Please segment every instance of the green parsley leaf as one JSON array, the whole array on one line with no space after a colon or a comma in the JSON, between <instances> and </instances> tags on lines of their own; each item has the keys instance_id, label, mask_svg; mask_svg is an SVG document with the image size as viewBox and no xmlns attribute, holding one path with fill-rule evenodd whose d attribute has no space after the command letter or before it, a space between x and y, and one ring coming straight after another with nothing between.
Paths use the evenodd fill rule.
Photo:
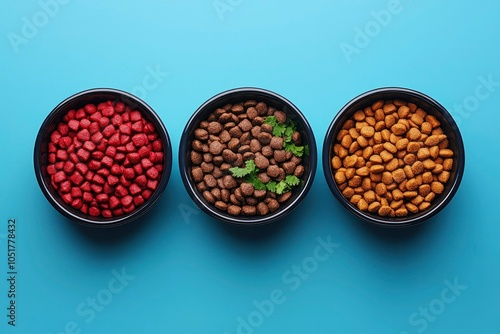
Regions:
<instances>
[{"instance_id":1,"label":"green parsley leaf","mask_svg":"<svg viewBox=\"0 0 500 334\"><path fill-rule=\"evenodd\" d=\"M277 182L275 181L269 181L266 185L267 190L271 192L276 193Z\"/></svg>"},{"instance_id":2,"label":"green parsley leaf","mask_svg":"<svg viewBox=\"0 0 500 334\"><path fill-rule=\"evenodd\" d=\"M280 195L290 190L290 186L284 181L280 181L277 185L276 188L276 192L279 196Z\"/></svg>"},{"instance_id":3,"label":"green parsley leaf","mask_svg":"<svg viewBox=\"0 0 500 334\"><path fill-rule=\"evenodd\" d=\"M294 175L287 175L285 179L285 182L290 186L296 186L300 184L300 179Z\"/></svg>"},{"instance_id":4,"label":"green parsley leaf","mask_svg":"<svg viewBox=\"0 0 500 334\"><path fill-rule=\"evenodd\" d=\"M235 167L233 167L229 169L233 176L233 177L240 178L250 174L251 171L249 169L245 168Z\"/></svg>"}]
</instances>

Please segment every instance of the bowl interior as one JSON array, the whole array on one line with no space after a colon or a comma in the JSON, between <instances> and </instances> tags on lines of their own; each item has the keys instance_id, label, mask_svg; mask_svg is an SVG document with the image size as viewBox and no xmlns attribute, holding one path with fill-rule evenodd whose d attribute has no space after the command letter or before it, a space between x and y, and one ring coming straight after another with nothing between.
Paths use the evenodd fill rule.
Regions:
<instances>
[{"instance_id":1,"label":"bowl interior","mask_svg":"<svg viewBox=\"0 0 500 334\"><path fill-rule=\"evenodd\" d=\"M85 225L98 226L114 226L123 224L131 221L141 216L159 199L167 184L170 176L172 160L172 153L170 140L165 127L156 113L144 102L132 95L125 92L113 89L92 89L74 95L68 98L55 107L52 112L48 115L41 127L36 140L34 154L34 162L36 177L42 191L51 204L61 213L68 218L74 221ZM97 104L109 100L121 102L133 109L139 110L145 119L154 124L159 135L163 143L164 159L164 165L162 175L157 188L151 197L141 206L130 213L118 217L108 218L86 215L65 203L59 195L52 187L50 183L50 175L46 173L48 144L51 134L69 110L74 109L82 108L89 103Z\"/></svg>"},{"instance_id":2,"label":"bowl interior","mask_svg":"<svg viewBox=\"0 0 500 334\"><path fill-rule=\"evenodd\" d=\"M179 161L182 179L191 198L203 211L220 220L236 224L249 224L254 225L268 223L282 217L296 207L309 190L315 175L317 160L317 150L314 135L308 122L299 110L289 101L275 93L266 90L254 88L240 88L221 93L208 100L196 111L188 122L184 130L179 151ZM275 212L264 216L232 216L216 208L203 197L196 188L190 172L191 163L190 158L191 145L194 138L194 132L202 120L206 120L208 116L218 108L228 104L240 103L248 100L257 100L284 112L289 118L296 122L298 130L302 137L303 145L309 145L309 154L302 157L305 170L303 180L299 186L293 189L292 197Z\"/></svg>"},{"instance_id":3,"label":"bowl interior","mask_svg":"<svg viewBox=\"0 0 500 334\"><path fill-rule=\"evenodd\" d=\"M461 135L455 122L446 109L433 99L419 92L402 88L383 88L365 93L350 101L337 115L330 126L325 139L323 151L323 164L325 177L331 190L335 196L350 212L363 219L376 224L401 226L412 225L425 221L436 214L451 200L458 188L463 174L465 161L465 152ZM334 156L333 147L336 141L336 137L345 122L352 117L355 112L366 107L379 100L393 100L398 99L413 103L438 119L444 132L448 136L449 146L454 152L454 161L449 181L445 185L443 193L437 196L427 210L414 214L410 214L406 217L396 218L383 217L359 210L344 197L333 178L333 168L330 162Z\"/></svg>"}]
</instances>

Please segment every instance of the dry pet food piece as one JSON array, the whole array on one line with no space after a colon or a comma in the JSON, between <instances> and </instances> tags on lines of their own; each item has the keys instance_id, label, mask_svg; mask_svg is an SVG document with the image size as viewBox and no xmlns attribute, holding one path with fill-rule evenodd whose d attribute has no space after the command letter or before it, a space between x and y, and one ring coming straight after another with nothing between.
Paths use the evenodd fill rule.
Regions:
<instances>
[{"instance_id":1,"label":"dry pet food piece","mask_svg":"<svg viewBox=\"0 0 500 334\"><path fill-rule=\"evenodd\" d=\"M246 216L265 215L276 211L292 197L294 189L299 185L306 169L302 162L303 155L308 155L308 146L302 144L302 137L295 124L284 112L271 107L262 102L249 100L244 102L217 108L195 130L190 155L192 180L196 182L198 190L208 203L212 204L218 209L234 216L242 215ZM345 137L344 142L346 155L354 142L353 137ZM339 156L332 164L340 169L343 163ZM355 155L351 160L354 166L360 163ZM342 170L337 177L346 177ZM368 174L361 168L359 172Z\"/></svg>"},{"instance_id":2,"label":"dry pet food piece","mask_svg":"<svg viewBox=\"0 0 500 334\"><path fill-rule=\"evenodd\" d=\"M337 135L333 148L334 155L331 161L333 177L344 197L360 210L384 217L403 217L429 209L437 196L444 192L445 186L450 178L453 165L454 152L448 147L449 141L441 128L441 124L436 118L414 104L399 100L389 101L380 100L365 108L355 112L352 118L346 121Z\"/></svg>"}]
</instances>

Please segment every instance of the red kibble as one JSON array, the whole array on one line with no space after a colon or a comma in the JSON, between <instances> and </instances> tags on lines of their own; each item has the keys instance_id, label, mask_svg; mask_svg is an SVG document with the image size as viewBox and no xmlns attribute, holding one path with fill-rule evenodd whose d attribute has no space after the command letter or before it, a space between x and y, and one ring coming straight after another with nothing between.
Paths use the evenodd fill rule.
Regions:
<instances>
[{"instance_id":1,"label":"red kibble","mask_svg":"<svg viewBox=\"0 0 500 334\"><path fill-rule=\"evenodd\" d=\"M146 187L150 189L151 190L155 190L157 188L158 182L157 180L149 180L148 179Z\"/></svg>"},{"instance_id":2,"label":"red kibble","mask_svg":"<svg viewBox=\"0 0 500 334\"><path fill-rule=\"evenodd\" d=\"M158 139L154 141L153 140L152 147L153 150L159 152L157 151L161 151L163 150L163 146L161 140Z\"/></svg>"},{"instance_id":3,"label":"red kibble","mask_svg":"<svg viewBox=\"0 0 500 334\"><path fill-rule=\"evenodd\" d=\"M128 135L132 134L131 133L131 126L127 124L123 124L119 126L119 130L121 134Z\"/></svg>"},{"instance_id":4,"label":"red kibble","mask_svg":"<svg viewBox=\"0 0 500 334\"><path fill-rule=\"evenodd\" d=\"M77 187L72 187L71 190L71 196L74 198L78 198L83 196L83 192L82 192L81 188Z\"/></svg>"},{"instance_id":5,"label":"red kibble","mask_svg":"<svg viewBox=\"0 0 500 334\"><path fill-rule=\"evenodd\" d=\"M140 186L134 183L130 185L129 189L129 193L134 196L140 193L141 193L142 190Z\"/></svg>"},{"instance_id":6,"label":"red kibble","mask_svg":"<svg viewBox=\"0 0 500 334\"><path fill-rule=\"evenodd\" d=\"M88 129L91 135L92 135L98 132L99 131L100 131L99 123L97 122L93 122L89 125Z\"/></svg>"},{"instance_id":7,"label":"red kibble","mask_svg":"<svg viewBox=\"0 0 500 334\"><path fill-rule=\"evenodd\" d=\"M142 174L143 172L143 168L141 164L135 164L133 167L134 170L136 174Z\"/></svg>"},{"instance_id":8,"label":"red kibble","mask_svg":"<svg viewBox=\"0 0 500 334\"><path fill-rule=\"evenodd\" d=\"M88 165L89 169L95 171L101 168L101 162L96 160L91 160Z\"/></svg>"},{"instance_id":9,"label":"red kibble","mask_svg":"<svg viewBox=\"0 0 500 334\"><path fill-rule=\"evenodd\" d=\"M132 124L131 128L134 132L139 133L143 131L143 125L141 121L137 121Z\"/></svg>"},{"instance_id":10,"label":"red kibble","mask_svg":"<svg viewBox=\"0 0 500 334\"><path fill-rule=\"evenodd\" d=\"M99 175L106 177L110 175L110 170L108 168L104 167L100 169L95 172Z\"/></svg>"},{"instance_id":11,"label":"red kibble","mask_svg":"<svg viewBox=\"0 0 500 334\"><path fill-rule=\"evenodd\" d=\"M92 142L96 143L94 144L99 144L103 138L104 137L102 133L101 132L97 132L93 134L91 138Z\"/></svg>"},{"instance_id":12,"label":"red kibble","mask_svg":"<svg viewBox=\"0 0 500 334\"><path fill-rule=\"evenodd\" d=\"M114 158L115 161L120 162L124 160L126 156L125 155L125 154L120 152L116 154Z\"/></svg>"},{"instance_id":13,"label":"red kibble","mask_svg":"<svg viewBox=\"0 0 500 334\"><path fill-rule=\"evenodd\" d=\"M129 195L125 195L127 196L122 197L120 201L123 206L126 207L131 205L133 201L133 197Z\"/></svg>"},{"instance_id":14,"label":"red kibble","mask_svg":"<svg viewBox=\"0 0 500 334\"><path fill-rule=\"evenodd\" d=\"M136 150L136 148L134 144L132 143L134 142L129 142L126 146L126 151L129 152L135 152Z\"/></svg>"},{"instance_id":15,"label":"red kibble","mask_svg":"<svg viewBox=\"0 0 500 334\"><path fill-rule=\"evenodd\" d=\"M66 124L62 122L60 122L57 127L57 129L62 136L67 136L69 132L69 128L68 124Z\"/></svg>"},{"instance_id":16,"label":"red kibble","mask_svg":"<svg viewBox=\"0 0 500 334\"><path fill-rule=\"evenodd\" d=\"M83 142L86 141L90 140L90 133L88 129L82 129L77 133L76 137Z\"/></svg>"},{"instance_id":17,"label":"red kibble","mask_svg":"<svg viewBox=\"0 0 500 334\"><path fill-rule=\"evenodd\" d=\"M86 192L90 192L91 190L90 183L89 181L85 181L80 187L82 190L82 191Z\"/></svg>"},{"instance_id":18,"label":"red kibble","mask_svg":"<svg viewBox=\"0 0 500 334\"><path fill-rule=\"evenodd\" d=\"M61 148L65 149L69 147L73 142L73 141L69 136L65 136L60 138L58 143Z\"/></svg>"},{"instance_id":19,"label":"red kibble","mask_svg":"<svg viewBox=\"0 0 500 334\"><path fill-rule=\"evenodd\" d=\"M140 175L135 179L135 183L142 187L145 187L147 184L147 179L145 175Z\"/></svg>"},{"instance_id":20,"label":"red kibble","mask_svg":"<svg viewBox=\"0 0 500 334\"><path fill-rule=\"evenodd\" d=\"M86 116L85 112L83 108L81 108L77 110L75 114L75 118L79 120L85 118Z\"/></svg>"},{"instance_id":21,"label":"red kibble","mask_svg":"<svg viewBox=\"0 0 500 334\"><path fill-rule=\"evenodd\" d=\"M66 174L70 174L74 171L75 167L75 164L72 162L70 161L68 161L64 163L63 170Z\"/></svg>"},{"instance_id":22,"label":"red kibble","mask_svg":"<svg viewBox=\"0 0 500 334\"><path fill-rule=\"evenodd\" d=\"M100 210L96 207L90 207L88 211L88 214L91 216L96 217L100 215Z\"/></svg>"},{"instance_id":23,"label":"red kibble","mask_svg":"<svg viewBox=\"0 0 500 334\"><path fill-rule=\"evenodd\" d=\"M60 133L56 130L51 134L50 139L51 137L51 142L55 144L58 144L61 137L62 137Z\"/></svg>"},{"instance_id":24,"label":"red kibble","mask_svg":"<svg viewBox=\"0 0 500 334\"><path fill-rule=\"evenodd\" d=\"M154 179L154 180L158 178L159 174L155 167L153 167L149 168L146 172L146 174L150 179Z\"/></svg>"},{"instance_id":25,"label":"red kibble","mask_svg":"<svg viewBox=\"0 0 500 334\"><path fill-rule=\"evenodd\" d=\"M132 141L136 147L139 147L147 145L149 141L147 137L144 133L139 133L141 134L137 134L132 137Z\"/></svg>"},{"instance_id":26,"label":"red kibble","mask_svg":"<svg viewBox=\"0 0 500 334\"><path fill-rule=\"evenodd\" d=\"M108 156L104 156L101 160L101 165L102 165L108 168L112 168L111 167L113 164L113 160L112 158Z\"/></svg>"},{"instance_id":27,"label":"red kibble","mask_svg":"<svg viewBox=\"0 0 500 334\"><path fill-rule=\"evenodd\" d=\"M110 122L110 119L108 117L104 117L104 116L100 118L98 122L99 122L100 127L103 128L107 126Z\"/></svg>"},{"instance_id":28,"label":"red kibble","mask_svg":"<svg viewBox=\"0 0 500 334\"><path fill-rule=\"evenodd\" d=\"M135 172L133 168L125 168L123 171L123 175L126 179L130 179L129 180L134 178L135 176Z\"/></svg>"},{"instance_id":29,"label":"red kibble","mask_svg":"<svg viewBox=\"0 0 500 334\"><path fill-rule=\"evenodd\" d=\"M80 126L80 122L78 120L72 119L71 121L70 119L67 125L71 130L76 132L76 130L77 132Z\"/></svg>"},{"instance_id":30,"label":"red kibble","mask_svg":"<svg viewBox=\"0 0 500 334\"><path fill-rule=\"evenodd\" d=\"M120 177L120 182L123 186L127 187L131 185L132 183L132 181L124 177L126 176L122 175Z\"/></svg>"},{"instance_id":31,"label":"red kibble","mask_svg":"<svg viewBox=\"0 0 500 334\"><path fill-rule=\"evenodd\" d=\"M90 115L94 114L97 110L94 104L87 104L84 108L85 112Z\"/></svg>"},{"instance_id":32,"label":"red kibble","mask_svg":"<svg viewBox=\"0 0 500 334\"><path fill-rule=\"evenodd\" d=\"M89 141L85 141L82 147L84 149L88 151L94 151L96 147L97 146L93 143L95 142Z\"/></svg>"},{"instance_id":33,"label":"red kibble","mask_svg":"<svg viewBox=\"0 0 500 334\"><path fill-rule=\"evenodd\" d=\"M83 204L83 203L82 199L78 198L76 199L75 199L71 202L71 206L76 209L78 210L82 208Z\"/></svg>"},{"instance_id":34,"label":"red kibble","mask_svg":"<svg viewBox=\"0 0 500 334\"><path fill-rule=\"evenodd\" d=\"M67 194L62 194L61 197L66 204L70 204L71 203L73 199L70 193L65 193Z\"/></svg>"},{"instance_id":35,"label":"red kibble","mask_svg":"<svg viewBox=\"0 0 500 334\"><path fill-rule=\"evenodd\" d=\"M82 213L86 215L87 213L88 215L88 207L86 203L83 203L83 204L80 210Z\"/></svg>"},{"instance_id":36,"label":"red kibble","mask_svg":"<svg viewBox=\"0 0 500 334\"><path fill-rule=\"evenodd\" d=\"M120 135L117 131L115 134L111 136L108 140L108 144L116 147L120 145Z\"/></svg>"},{"instance_id":37,"label":"red kibble","mask_svg":"<svg viewBox=\"0 0 500 334\"><path fill-rule=\"evenodd\" d=\"M113 215L112 211L108 209L105 209L101 211L101 215L105 218L112 218L113 216Z\"/></svg>"},{"instance_id":38,"label":"red kibble","mask_svg":"<svg viewBox=\"0 0 500 334\"><path fill-rule=\"evenodd\" d=\"M115 111L113 106L108 106L103 109L102 110L102 115L106 117L110 117L113 116L113 115Z\"/></svg>"},{"instance_id":39,"label":"red kibble","mask_svg":"<svg viewBox=\"0 0 500 334\"><path fill-rule=\"evenodd\" d=\"M121 185L116 186L115 191L115 192L119 197L123 197L129 194L127 188L120 184Z\"/></svg>"},{"instance_id":40,"label":"red kibble","mask_svg":"<svg viewBox=\"0 0 500 334\"><path fill-rule=\"evenodd\" d=\"M109 185L109 183L105 183L103 187L103 191L104 193L109 195L114 193L115 190L113 186Z\"/></svg>"},{"instance_id":41,"label":"red kibble","mask_svg":"<svg viewBox=\"0 0 500 334\"><path fill-rule=\"evenodd\" d=\"M82 163L76 163L75 167L77 171L81 173L82 174L86 174L88 170L88 166L86 164Z\"/></svg>"},{"instance_id":42,"label":"red kibble","mask_svg":"<svg viewBox=\"0 0 500 334\"><path fill-rule=\"evenodd\" d=\"M153 163L147 158L145 158L141 160L141 164L143 168L148 169L152 167L153 165Z\"/></svg>"},{"instance_id":43,"label":"red kibble","mask_svg":"<svg viewBox=\"0 0 500 334\"><path fill-rule=\"evenodd\" d=\"M135 164L139 162L141 158L140 154L136 152L132 152L127 154L127 157L130 163Z\"/></svg>"},{"instance_id":44,"label":"red kibble","mask_svg":"<svg viewBox=\"0 0 500 334\"><path fill-rule=\"evenodd\" d=\"M144 189L141 194L144 199L147 200L151 197L153 192L149 189Z\"/></svg>"},{"instance_id":45,"label":"red kibble","mask_svg":"<svg viewBox=\"0 0 500 334\"><path fill-rule=\"evenodd\" d=\"M59 160L63 160L64 161L68 159L68 153L64 150L60 149L62 150L58 150L56 154L56 158Z\"/></svg>"},{"instance_id":46,"label":"red kibble","mask_svg":"<svg viewBox=\"0 0 500 334\"><path fill-rule=\"evenodd\" d=\"M87 161L89 159L90 155L90 154L87 150L80 148L76 153L78 157L81 161Z\"/></svg>"},{"instance_id":47,"label":"red kibble","mask_svg":"<svg viewBox=\"0 0 500 334\"><path fill-rule=\"evenodd\" d=\"M130 136L128 135L123 135L123 133L120 137L120 144L123 145L124 145L130 142Z\"/></svg>"},{"instance_id":48,"label":"red kibble","mask_svg":"<svg viewBox=\"0 0 500 334\"><path fill-rule=\"evenodd\" d=\"M142 120L142 116L140 112L138 111L132 111L130 114L130 119L133 123L134 122Z\"/></svg>"},{"instance_id":49,"label":"red kibble","mask_svg":"<svg viewBox=\"0 0 500 334\"><path fill-rule=\"evenodd\" d=\"M103 188L102 186L95 184L91 184L91 189L94 194L98 194L102 192Z\"/></svg>"},{"instance_id":50,"label":"red kibble","mask_svg":"<svg viewBox=\"0 0 500 334\"><path fill-rule=\"evenodd\" d=\"M117 102L115 106L115 111L119 113L123 113L125 110L125 104L122 102Z\"/></svg>"},{"instance_id":51,"label":"red kibble","mask_svg":"<svg viewBox=\"0 0 500 334\"><path fill-rule=\"evenodd\" d=\"M52 180L56 183L61 183L61 182L66 180L66 174L62 171L60 171L52 175Z\"/></svg>"},{"instance_id":52,"label":"red kibble","mask_svg":"<svg viewBox=\"0 0 500 334\"><path fill-rule=\"evenodd\" d=\"M96 202L99 203L107 203L109 199L108 195L104 193L100 194L99 194L95 196Z\"/></svg>"},{"instance_id":53,"label":"red kibble","mask_svg":"<svg viewBox=\"0 0 500 334\"><path fill-rule=\"evenodd\" d=\"M93 177L96 174L93 171L89 170L85 175L85 180L90 181L91 181Z\"/></svg>"},{"instance_id":54,"label":"red kibble","mask_svg":"<svg viewBox=\"0 0 500 334\"><path fill-rule=\"evenodd\" d=\"M90 120L93 121L98 122L99 120L102 116L103 115L99 112L101 111L96 111L95 113L90 116Z\"/></svg>"},{"instance_id":55,"label":"red kibble","mask_svg":"<svg viewBox=\"0 0 500 334\"><path fill-rule=\"evenodd\" d=\"M141 157L142 158L149 158L149 153L150 153L149 149L145 146L141 147L137 152Z\"/></svg>"},{"instance_id":56,"label":"red kibble","mask_svg":"<svg viewBox=\"0 0 500 334\"><path fill-rule=\"evenodd\" d=\"M109 196L109 207L112 209L114 209L120 205L121 203L119 198L115 196L111 196L110 198Z\"/></svg>"},{"instance_id":57,"label":"red kibble","mask_svg":"<svg viewBox=\"0 0 500 334\"><path fill-rule=\"evenodd\" d=\"M105 181L103 177L101 175L97 174L95 174L92 180L94 183L95 184L100 185L104 185Z\"/></svg>"},{"instance_id":58,"label":"red kibble","mask_svg":"<svg viewBox=\"0 0 500 334\"><path fill-rule=\"evenodd\" d=\"M88 129L90 126L91 122L90 120L85 118L85 119L80 120L80 127L83 129Z\"/></svg>"},{"instance_id":59,"label":"red kibble","mask_svg":"<svg viewBox=\"0 0 500 334\"><path fill-rule=\"evenodd\" d=\"M123 211L124 213L128 213L132 212L135 208L135 205L132 203L131 205L127 207L123 207Z\"/></svg>"},{"instance_id":60,"label":"red kibble","mask_svg":"<svg viewBox=\"0 0 500 334\"><path fill-rule=\"evenodd\" d=\"M111 123L115 126L119 128L120 125L123 124L122 121L122 117L120 115L116 114L111 118Z\"/></svg>"},{"instance_id":61,"label":"red kibble","mask_svg":"<svg viewBox=\"0 0 500 334\"><path fill-rule=\"evenodd\" d=\"M140 195L134 197L134 204L135 206L139 206L143 204L145 202L144 198Z\"/></svg>"},{"instance_id":62,"label":"red kibble","mask_svg":"<svg viewBox=\"0 0 500 334\"><path fill-rule=\"evenodd\" d=\"M56 169L54 164L51 164L47 166L47 173L50 175L52 175L56 173L57 171L57 169Z\"/></svg>"},{"instance_id":63,"label":"red kibble","mask_svg":"<svg viewBox=\"0 0 500 334\"><path fill-rule=\"evenodd\" d=\"M46 171L51 177L51 185L59 194L64 202L85 214L109 218L131 212L150 198L159 184L158 180L163 169L163 146L153 124L145 120L139 111L131 109L121 102L106 101L96 105L88 104L83 108L69 111L51 134L46 158L47 164Z\"/></svg>"},{"instance_id":64,"label":"red kibble","mask_svg":"<svg viewBox=\"0 0 500 334\"><path fill-rule=\"evenodd\" d=\"M61 182L59 186L60 191L64 193L67 193L71 191L71 182L68 180Z\"/></svg>"},{"instance_id":65,"label":"red kibble","mask_svg":"<svg viewBox=\"0 0 500 334\"><path fill-rule=\"evenodd\" d=\"M107 139L102 139L98 145L97 144L96 149L100 152L104 153L104 152L106 149L108 145L107 143ZM99 157L102 158L102 157L103 156Z\"/></svg>"},{"instance_id":66,"label":"red kibble","mask_svg":"<svg viewBox=\"0 0 500 334\"><path fill-rule=\"evenodd\" d=\"M102 132L103 136L107 138L111 137L116 131L115 127L114 126L110 124L105 127Z\"/></svg>"}]
</instances>

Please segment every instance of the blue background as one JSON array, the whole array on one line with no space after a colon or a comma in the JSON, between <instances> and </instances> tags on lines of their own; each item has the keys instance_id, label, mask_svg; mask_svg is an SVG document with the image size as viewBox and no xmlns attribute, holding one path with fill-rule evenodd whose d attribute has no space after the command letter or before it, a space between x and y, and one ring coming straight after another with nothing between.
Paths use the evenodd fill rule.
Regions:
<instances>
[{"instance_id":1,"label":"blue background","mask_svg":"<svg viewBox=\"0 0 500 334\"><path fill-rule=\"evenodd\" d=\"M1 124L0 290L0 333L401 333L500 333L500 279L499 168L500 42L499 3L489 0L463 1L459 4L427 0L373 1L322 0L304 1L223 0L218 13L213 0L127 1L71 1L49 8L33 0L2 3L0 12ZM283 221L260 229L232 229L210 218L195 207L183 187L177 165L178 145L183 127L195 109L207 99L225 89L251 85L272 90L290 99L310 119L320 151L327 127L339 109L353 97L370 89L387 86L403 86L424 92L443 104L458 121L468 153L464 178L455 198L438 216L417 228L389 230L369 226L350 215L334 198L326 185L320 164L310 194L294 212ZM174 165L169 185L157 205L144 218L127 227L110 230L89 230L73 225L52 208L39 190L33 170L32 155L36 134L45 117L60 101L79 91L96 87L114 87L139 95L156 110L164 122L174 144ZM8 219L17 219L17 327L7 326L7 281L6 236ZM312 258L320 244L318 238L338 244L331 255L321 250L321 261ZM124 271L129 278L121 289L114 276ZM94 298L100 303L93 315L88 301ZM301 275L292 272L294 265L309 270ZM264 301L281 292L273 304ZM458 284L455 293L448 284ZM259 312L258 303L268 308Z\"/></svg>"}]
</instances>

